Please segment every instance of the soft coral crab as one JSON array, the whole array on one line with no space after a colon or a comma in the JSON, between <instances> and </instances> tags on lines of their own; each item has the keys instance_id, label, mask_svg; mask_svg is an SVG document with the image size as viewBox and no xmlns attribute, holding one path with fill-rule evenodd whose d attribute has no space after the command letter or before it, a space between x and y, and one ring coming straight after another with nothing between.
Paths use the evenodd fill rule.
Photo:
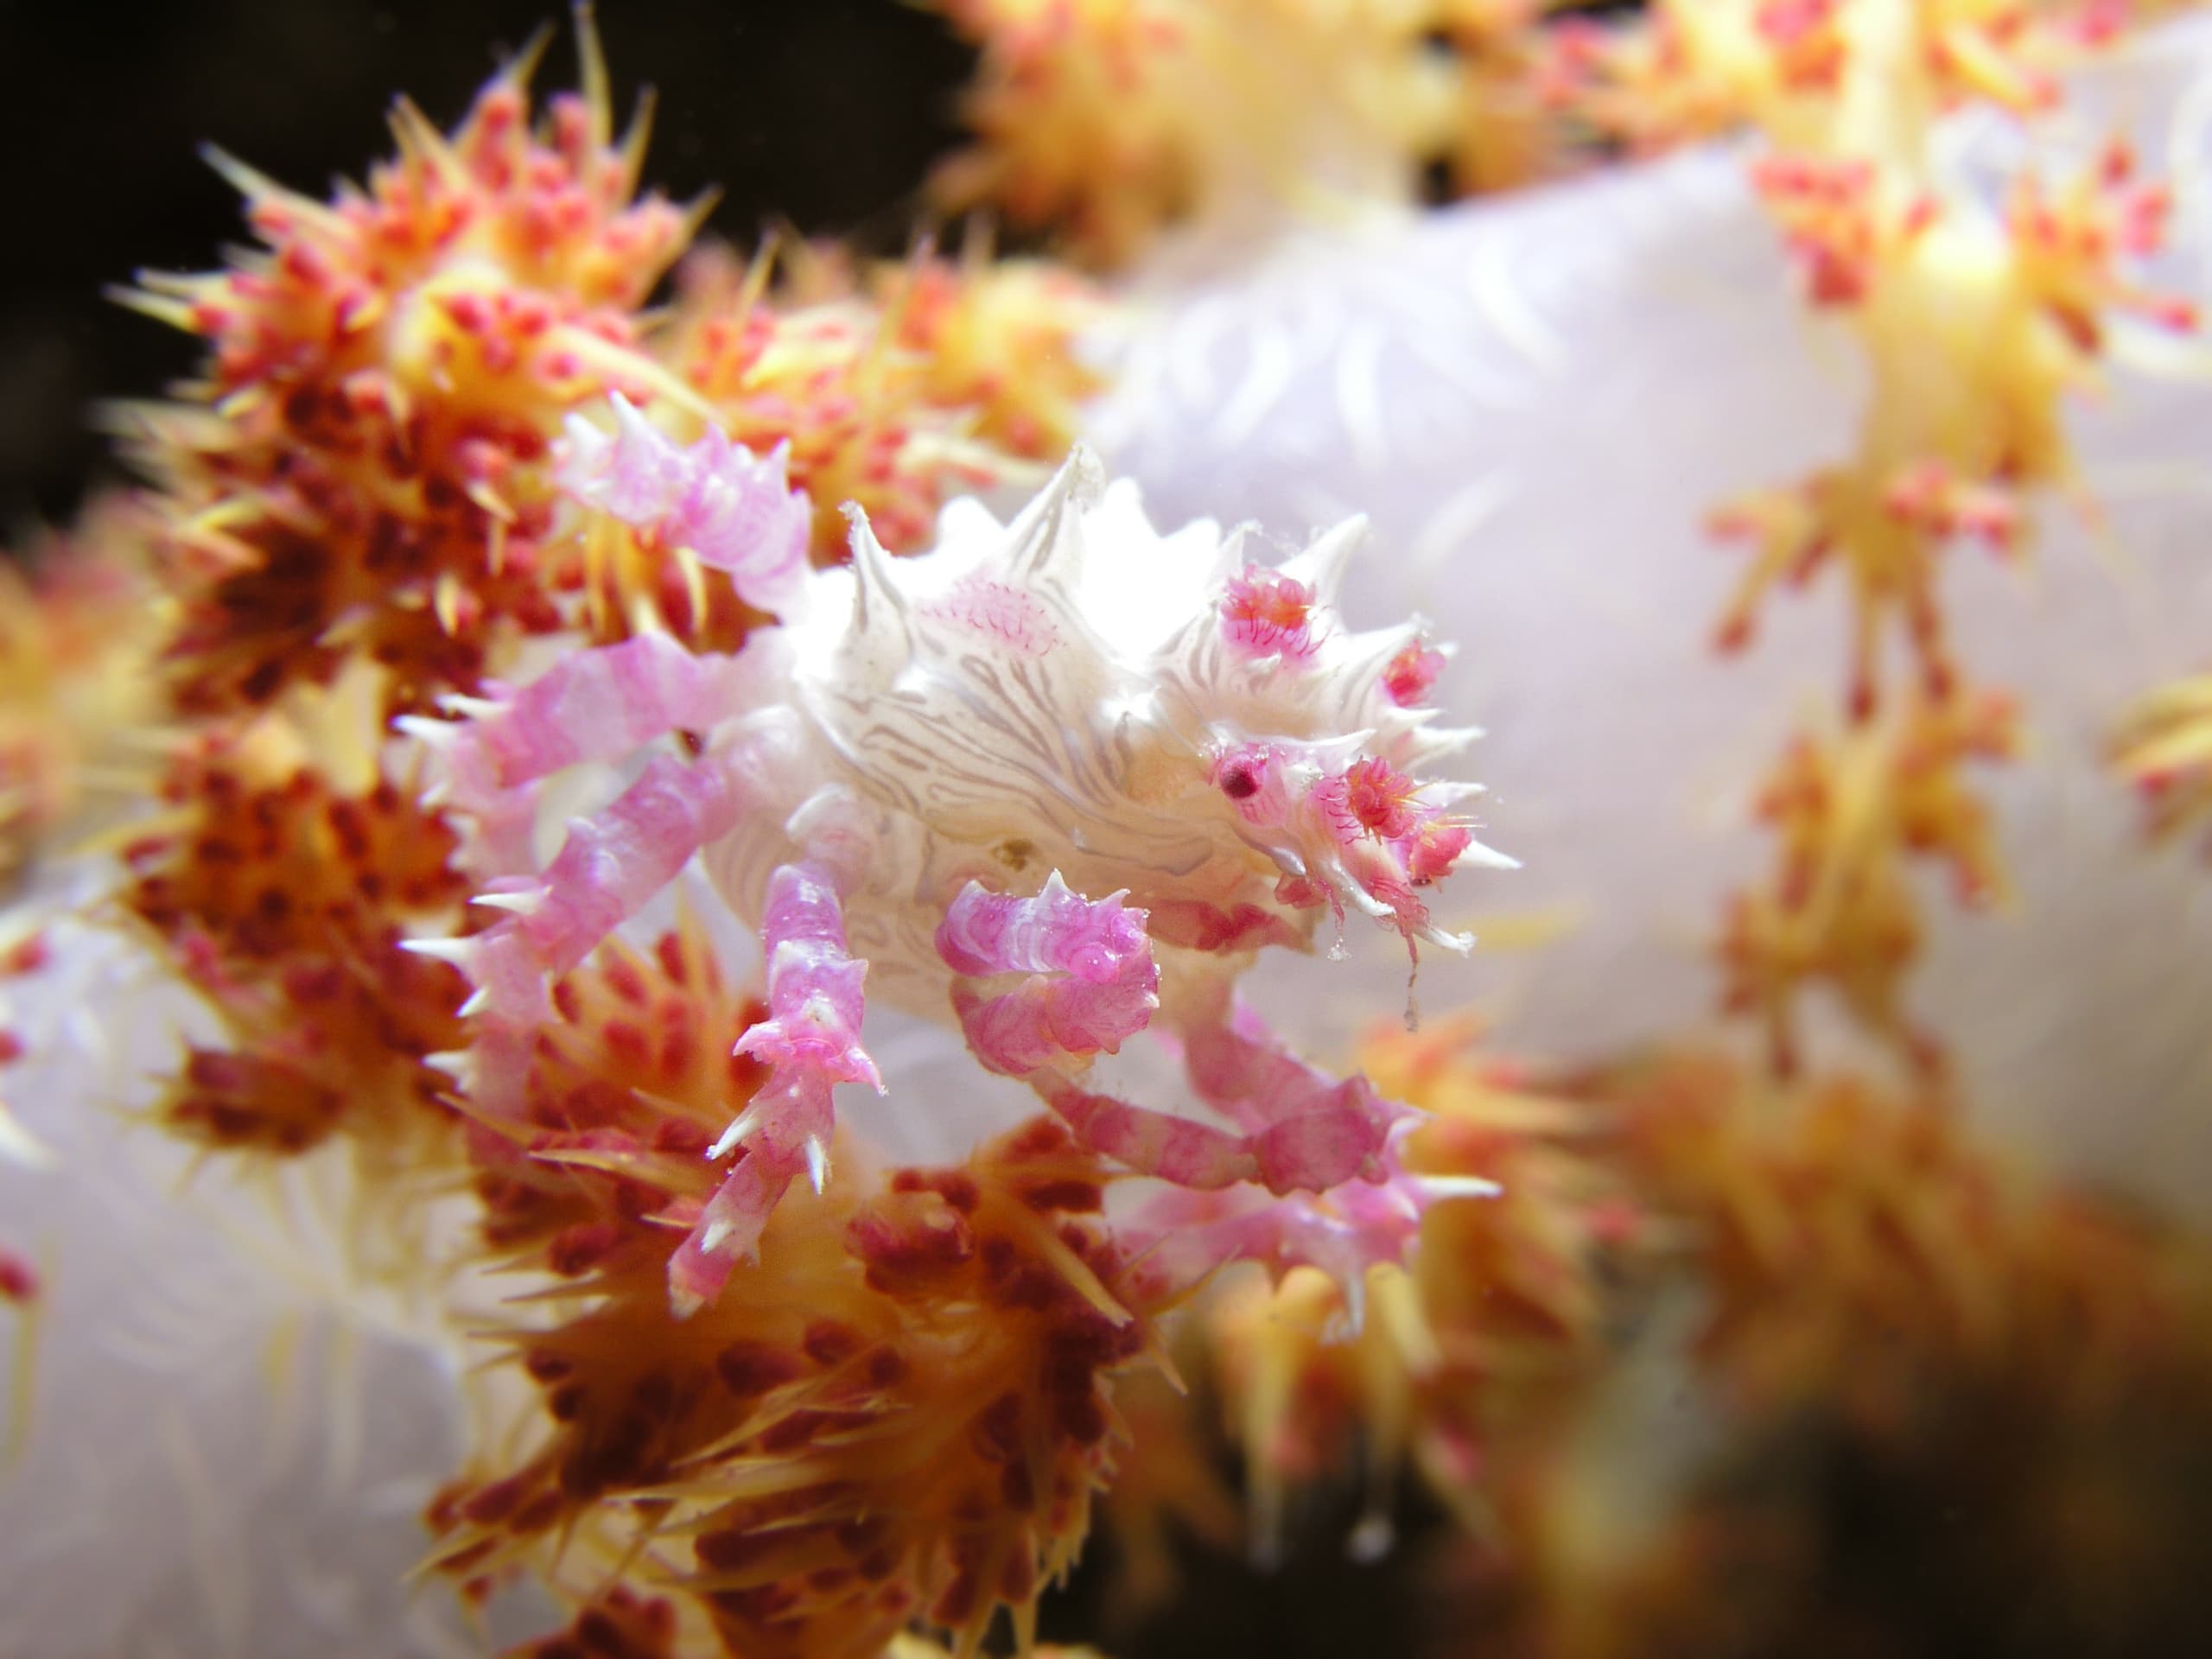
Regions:
<instances>
[{"instance_id":1,"label":"soft coral crab","mask_svg":"<svg viewBox=\"0 0 2212 1659\"><path fill-rule=\"evenodd\" d=\"M1008 526L972 500L946 509L932 552L893 562L854 508L850 567L794 574L781 526L796 507L778 466L711 439L682 451L620 404L615 437L575 422L567 475L575 498L693 550L781 619L732 656L696 655L657 634L575 655L530 685L456 706L459 721L412 723L441 753L442 788L509 919L480 937L427 946L459 962L477 985L480 1040L467 1070L479 1109L497 1111L545 1006L545 975L571 968L694 856L766 946L769 1014L739 1046L770 1067L771 1079L713 1151L743 1150L671 1268L679 1308L712 1297L798 1172L820 1183L836 1083L882 1084L860 1039L863 976L885 1001L959 1025L985 1067L1025 1079L1095 1154L1183 1188L1138 1224L1144 1234L1204 1236L1217 1256L1317 1262L1356 1282L1367 1262L1400 1256L1433 1190L1399 1168L1394 1152L1412 1114L1294 1058L1231 992L1262 944L1307 945L1323 912L1360 911L1416 942L1467 948L1432 922L1421 890L1467 855L1499 863L1451 810L1472 785L1416 782L1419 768L1465 741L1416 703L1440 664L1415 626L1352 633L1334 620L1334 594L1364 524L1347 523L1276 567L1250 558L1250 536L1201 521L1164 537L1083 449ZM1192 1093L1235 1128L1141 1107L1083 1087L1092 1058L1152 1024L1180 1048ZM671 734L682 752L658 753L604 813L571 823L566 845L541 872L525 850L543 779L576 763L620 760ZM1157 1274L1192 1278L1205 1268L1187 1249L1158 1251Z\"/></svg>"}]
</instances>

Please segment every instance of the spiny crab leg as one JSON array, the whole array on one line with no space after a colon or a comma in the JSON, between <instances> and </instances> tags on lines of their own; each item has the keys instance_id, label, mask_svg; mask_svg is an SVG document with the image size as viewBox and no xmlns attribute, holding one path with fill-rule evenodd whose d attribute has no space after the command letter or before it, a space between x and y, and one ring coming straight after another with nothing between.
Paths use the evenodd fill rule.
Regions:
<instances>
[{"instance_id":1,"label":"spiny crab leg","mask_svg":"<svg viewBox=\"0 0 2212 1659\"><path fill-rule=\"evenodd\" d=\"M837 885L827 868L812 861L779 866L769 878L763 920L770 1017L748 1028L735 1050L768 1065L770 1077L708 1154L715 1160L739 1147L741 1154L670 1262L671 1303L682 1317L717 1295L735 1261L753 1257L767 1219L793 1179L804 1171L818 1191L823 1184L834 1118L832 1091L837 1084L859 1083L884 1092L878 1069L860 1042L867 963L849 953Z\"/></svg>"},{"instance_id":2,"label":"spiny crab leg","mask_svg":"<svg viewBox=\"0 0 2212 1659\"><path fill-rule=\"evenodd\" d=\"M742 657L694 654L663 634L646 633L613 645L575 653L519 690L496 689L491 697L446 699L453 721L405 716L398 724L432 750L435 760L425 804L445 806L465 822L476 845L496 868L524 868L537 781L576 765L622 759L650 742L678 732L705 733L747 702L746 688L756 673Z\"/></svg>"},{"instance_id":3,"label":"spiny crab leg","mask_svg":"<svg viewBox=\"0 0 2212 1659\"><path fill-rule=\"evenodd\" d=\"M643 532L663 547L688 549L702 565L728 573L743 600L763 611L779 612L795 597L805 574L813 508L804 492L790 487L786 474L788 442L762 458L711 428L689 448L678 446L617 392L610 399L616 429L611 435L580 415L569 416L557 481L571 496Z\"/></svg>"},{"instance_id":4,"label":"spiny crab leg","mask_svg":"<svg viewBox=\"0 0 2212 1659\"><path fill-rule=\"evenodd\" d=\"M1355 1326L1363 1306L1363 1275L1372 1265L1403 1262L1428 1205L1440 1198L1492 1195L1498 1190L1486 1180L1423 1177L1403 1167L1402 1147L1421 1117L1413 1109L1382 1100L1362 1075L1338 1080L1292 1056L1249 1008L1238 1005L1223 1020L1202 1025L1185 1039L1185 1069L1198 1096L1244 1131L1241 1134L1084 1090L1053 1076L1033 1079L1050 1104L1093 1151L1181 1190L1161 1194L1138 1217L1128 1236L1147 1281L1165 1296L1179 1295L1231 1260L1261 1261L1278 1275L1295 1265L1313 1265L1339 1281Z\"/></svg>"},{"instance_id":5,"label":"spiny crab leg","mask_svg":"<svg viewBox=\"0 0 2212 1659\"><path fill-rule=\"evenodd\" d=\"M547 979L569 970L677 876L695 852L734 829L741 806L733 769L714 755L696 766L659 755L603 812L571 822L567 841L540 878L505 878L478 900L512 912L483 934L459 939L410 941L407 948L455 963L475 988L462 1013L481 1017L467 1080L478 1108L496 1116L517 1110L526 1082L531 1028L548 1017Z\"/></svg>"},{"instance_id":6,"label":"spiny crab leg","mask_svg":"<svg viewBox=\"0 0 2212 1659\"><path fill-rule=\"evenodd\" d=\"M1386 1156L1395 1123L1415 1118L1411 1109L1383 1103L1362 1076L1332 1083L1300 1066L1296 1090L1266 1097L1274 1120L1240 1135L1077 1088L1058 1078L1039 1079L1039 1091L1088 1147L1142 1173L1192 1190L1209 1191L1242 1184L1258 1184L1280 1198L1294 1192L1325 1193L1353 1181L1378 1182L1389 1179ZM1262 1065L1249 1080L1255 1089L1282 1077L1286 1067ZM1237 1103L1247 1104L1262 1096L1248 1094Z\"/></svg>"},{"instance_id":7,"label":"spiny crab leg","mask_svg":"<svg viewBox=\"0 0 2212 1659\"><path fill-rule=\"evenodd\" d=\"M1418 1115L1381 1099L1363 1076L1337 1080L1292 1057L1252 1011L1240 1006L1200 1025L1186 1041L1186 1066L1197 1093L1244 1131L1239 1134L1078 1087L1070 1074L1147 1025L1158 1004L1158 976L1141 912L1125 909L1119 893L1095 901L1070 890L1055 871L1036 897L994 894L972 881L950 904L935 938L939 957L961 976L951 995L973 1052L991 1071L1026 1077L1089 1148L1138 1173L1199 1192L1255 1183L1276 1196L1326 1193L1351 1181L1381 1184L1393 1178L1389 1154L1395 1136ZM980 976L1026 974L1019 986L987 999L972 988Z\"/></svg>"},{"instance_id":8,"label":"spiny crab leg","mask_svg":"<svg viewBox=\"0 0 2212 1659\"><path fill-rule=\"evenodd\" d=\"M1297 1191L1322 1193L1352 1179L1373 1183L1386 1179L1385 1157L1396 1126L1419 1121L1414 1109L1381 1099L1363 1074L1338 1079L1296 1058L1273 1035L1255 1011L1238 1002L1224 1022L1202 1024L1185 1036L1185 1072L1199 1097L1249 1131L1248 1142L1257 1165L1257 1179L1278 1197Z\"/></svg>"},{"instance_id":9,"label":"spiny crab leg","mask_svg":"<svg viewBox=\"0 0 2212 1659\"><path fill-rule=\"evenodd\" d=\"M1382 1100L1362 1075L1338 1080L1291 1054L1250 1007L1237 1002L1223 1019L1202 1025L1185 1037L1185 1073L1202 1100L1249 1131L1245 1140L1256 1174L1243 1190L1211 1191L1196 1181L1160 1195L1135 1217L1124 1235L1147 1286L1166 1298L1188 1291L1230 1261L1258 1261L1277 1278L1300 1264L1316 1268L1338 1281L1350 1325L1357 1330L1363 1314L1365 1273L1375 1266L1405 1262L1429 1205L1445 1199L1496 1196L1499 1187L1480 1178L1427 1176L1405 1168L1403 1147L1422 1116L1410 1107Z\"/></svg>"},{"instance_id":10,"label":"spiny crab leg","mask_svg":"<svg viewBox=\"0 0 2212 1659\"><path fill-rule=\"evenodd\" d=\"M1161 1193L1118 1231L1132 1256L1131 1278L1142 1294L1167 1300L1194 1289L1229 1262L1260 1262L1276 1280L1295 1266L1314 1267L1336 1281L1344 1296L1347 1324L1357 1331L1363 1316L1365 1274L1374 1266L1404 1263L1429 1205L1448 1198L1496 1196L1497 1185L1478 1179L1424 1176L1402 1170L1398 1155L1400 1135L1393 1135L1385 1157L1393 1172L1382 1182L1348 1182L1325 1194L1263 1198L1249 1188L1216 1192L1175 1189Z\"/></svg>"}]
</instances>

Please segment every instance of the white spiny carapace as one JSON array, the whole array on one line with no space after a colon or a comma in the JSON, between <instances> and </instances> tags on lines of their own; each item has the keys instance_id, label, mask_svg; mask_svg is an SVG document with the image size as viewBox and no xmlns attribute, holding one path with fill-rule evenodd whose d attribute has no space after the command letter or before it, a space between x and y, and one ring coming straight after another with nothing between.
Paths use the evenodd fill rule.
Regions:
<instances>
[{"instance_id":1,"label":"white spiny carapace","mask_svg":"<svg viewBox=\"0 0 2212 1659\"><path fill-rule=\"evenodd\" d=\"M836 1083L882 1084L859 1038L864 988L915 1014L957 1022L982 1066L1025 1079L1098 1155L1205 1198L1205 1237L1281 1267L1312 1259L1342 1274L1402 1255L1431 1189L1396 1165L1410 1112L1295 1061L1232 993L1259 947L1304 949L1355 911L1419 943L1463 951L1470 942L1433 924L1423 891L1465 858L1501 865L1455 810L1475 789L1420 775L1472 734L1439 728L1421 702L1442 663L1417 626L1353 632L1337 619L1338 589L1365 525L1349 522L1277 565L1255 558L1255 536L1201 521L1163 537L1145 518L1135 493L1082 449L1010 525L973 500L948 506L932 551L894 561L854 508L850 566L808 573L735 657L696 655L658 633L570 657L533 683L454 707L455 721L410 723L435 750L446 806L470 829L490 903L512 913L480 936L423 946L459 962L476 983L480 1040L462 1072L479 1110L512 1109L550 974L572 967L695 856L766 949L769 1014L741 1044L771 1075L711 1155L741 1154L673 1264L679 1307L712 1295L798 1173L821 1179ZM639 416L622 410L624 436L577 502L588 515L621 485L609 468L648 467L656 500L721 499L717 524L774 522L736 498L784 485L741 449L653 442ZM1181 1054L1194 1096L1230 1127L1117 1100L1082 1087L1092 1060L1149 1026ZM526 854L543 781L577 763L622 761L673 735L604 812L576 822L543 870ZM722 479L685 484L684 467L727 467ZM677 523L640 531L679 543Z\"/></svg>"}]
</instances>

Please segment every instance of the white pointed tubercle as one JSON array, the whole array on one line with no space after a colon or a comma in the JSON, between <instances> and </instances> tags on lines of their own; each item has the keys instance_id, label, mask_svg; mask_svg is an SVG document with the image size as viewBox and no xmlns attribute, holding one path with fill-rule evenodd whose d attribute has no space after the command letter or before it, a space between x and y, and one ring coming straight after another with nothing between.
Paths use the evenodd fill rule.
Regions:
<instances>
[{"instance_id":1,"label":"white pointed tubercle","mask_svg":"<svg viewBox=\"0 0 2212 1659\"><path fill-rule=\"evenodd\" d=\"M661 441L661 435L639 410L618 391L610 396L618 425L623 435L640 443L653 444Z\"/></svg>"},{"instance_id":2,"label":"white pointed tubercle","mask_svg":"<svg viewBox=\"0 0 2212 1659\"><path fill-rule=\"evenodd\" d=\"M548 890L542 887L513 892L486 893L474 896L469 902L477 905L498 909L523 916L532 915L543 908L549 896Z\"/></svg>"},{"instance_id":3,"label":"white pointed tubercle","mask_svg":"<svg viewBox=\"0 0 2212 1659\"><path fill-rule=\"evenodd\" d=\"M1096 454L1085 444L1077 443L1065 464L1036 499L1010 524L1008 539L1014 550L1005 575L1020 585L1040 586L1054 580L1071 588L1080 573L1083 559L1082 518L1096 506L1105 490L1106 475Z\"/></svg>"},{"instance_id":4,"label":"white pointed tubercle","mask_svg":"<svg viewBox=\"0 0 2212 1659\"><path fill-rule=\"evenodd\" d=\"M471 720L485 719L500 712L504 705L498 701L457 693L442 695L436 701L439 707L446 712Z\"/></svg>"},{"instance_id":5,"label":"white pointed tubercle","mask_svg":"<svg viewBox=\"0 0 2212 1659\"><path fill-rule=\"evenodd\" d=\"M45 1168L52 1162L52 1154L0 1104L0 1157L29 1168Z\"/></svg>"},{"instance_id":6,"label":"white pointed tubercle","mask_svg":"<svg viewBox=\"0 0 2212 1659\"><path fill-rule=\"evenodd\" d=\"M1471 841L1460 855L1460 862L1471 862L1484 868L1503 870L1514 870L1522 868L1521 861L1491 848L1478 841Z\"/></svg>"},{"instance_id":7,"label":"white pointed tubercle","mask_svg":"<svg viewBox=\"0 0 2212 1659\"><path fill-rule=\"evenodd\" d=\"M810 1180L814 1191L818 1194L823 1190L829 1170L829 1160L827 1150L819 1136L810 1135L805 1141L804 1153Z\"/></svg>"},{"instance_id":8,"label":"white pointed tubercle","mask_svg":"<svg viewBox=\"0 0 2212 1659\"><path fill-rule=\"evenodd\" d=\"M1470 954L1476 942L1475 935L1465 932L1456 933L1445 931L1432 925L1426 925L1416 930L1419 938L1440 949L1461 956Z\"/></svg>"},{"instance_id":9,"label":"white pointed tubercle","mask_svg":"<svg viewBox=\"0 0 2212 1659\"><path fill-rule=\"evenodd\" d=\"M465 1092L471 1085L474 1073L474 1055L469 1050L435 1052L424 1056L423 1062L427 1066L447 1074Z\"/></svg>"},{"instance_id":10,"label":"white pointed tubercle","mask_svg":"<svg viewBox=\"0 0 2212 1659\"><path fill-rule=\"evenodd\" d=\"M764 1113L764 1106L757 1102L734 1118L722 1135L708 1150L704 1157L709 1161L716 1161L725 1156L749 1137L759 1126Z\"/></svg>"},{"instance_id":11,"label":"white pointed tubercle","mask_svg":"<svg viewBox=\"0 0 2212 1659\"><path fill-rule=\"evenodd\" d=\"M1426 1198L1433 1202L1475 1198L1491 1198L1500 1195L1503 1190L1498 1183L1474 1176L1434 1175L1415 1173L1407 1177Z\"/></svg>"},{"instance_id":12,"label":"white pointed tubercle","mask_svg":"<svg viewBox=\"0 0 2212 1659\"><path fill-rule=\"evenodd\" d=\"M1475 727L1441 728L1424 725L1410 734L1418 760L1422 763L1450 755L1478 741L1484 734L1482 728Z\"/></svg>"},{"instance_id":13,"label":"white pointed tubercle","mask_svg":"<svg viewBox=\"0 0 2212 1659\"><path fill-rule=\"evenodd\" d=\"M876 626L906 623L909 607L887 551L883 549L862 509L855 503L848 503L843 510L849 523L854 598L851 626L853 633L863 639Z\"/></svg>"},{"instance_id":14,"label":"white pointed tubercle","mask_svg":"<svg viewBox=\"0 0 2212 1659\"><path fill-rule=\"evenodd\" d=\"M1354 879L1339 859L1332 856L1324 860L1321 867L1324 878L1352 907L1379 921L1395 922L1396 913L1390 906L1370 893Z\"/></svg>"},{"instance_id":15,"label":"white pointed tubercle","mask_svg":"<svg viewBox=\"0 0 2212 1659\"><path fill-rule=\"evenodd\" d=\"M1417 621L1410 621L1395 626L1366 630L1341 635L1340 657L1334 667L1358 679L1379 681L1386 666L1408 646L1422 639L1424 628ZM1422 710L1406 709L1395 712L1418 719Z\"/></svg>"},{"instance_id":16,"label":"white pointed tubercle","mask_svg":"<svg viewBox=\"0 0 2212 1659\"><path fill-rule=\"evenodd\" d=\"M450 963L466 971L477 955L479 945L476 940L449 938L418 938L401 941L401 948L414 953Z\"/></svg>"},{"instance_id":17,"label":"white pointed tubercle","mask_svg":"<svg viewBox=\"0 0 2212 1659\"><path fill-rule=\"evenodd\" d=\"M454 721L436 720L416 715L402 715L392 722L396 729L434 749L448 749L457 742L461 734L461 727Z\"/></svg>"},{"instance_id":18,"label":"white pointed tubercle","mask_svg":"<svg viewBox=\"0 0 2212 1659\"><path fill-rule=\"evenodd\" d=\"M1319 605L1334 609L1350 561L1369 538L1369 519L1359 514L1325 531L1282 567L1282 574L1306 585Z\"/></svg>"}]
</instances>

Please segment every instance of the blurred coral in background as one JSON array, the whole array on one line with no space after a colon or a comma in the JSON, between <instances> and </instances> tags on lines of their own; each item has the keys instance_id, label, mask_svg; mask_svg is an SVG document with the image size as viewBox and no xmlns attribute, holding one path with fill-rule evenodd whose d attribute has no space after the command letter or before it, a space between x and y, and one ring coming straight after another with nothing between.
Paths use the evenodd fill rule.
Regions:
<instances>
[{"instance_id":1,"label":"blurred coral in background","mask_svg":"<svg viewBox=\"0 0 2212 1659\"><path fill-rule=\"evenodd\" d=\"M2212 782L2202 555L2206 35L2126 0L936 0L896 25L967 42L966 135L899 212L905 255L776 226L735 248L657 174L649 99L625 125L591 9L574 12L577 90L541 96L543 29L445 127L402 99L385 161L318 195L215 150L251 241L201 275L144 272L113 296L194 343L188 377L103 414L132 474L0 575L0 1649L11 1653L896 1656L1109 1653L2152 1654L2191 1650L2212 1491L2212 1022L2199 836Z\"/></svg>"}]
</instances>

